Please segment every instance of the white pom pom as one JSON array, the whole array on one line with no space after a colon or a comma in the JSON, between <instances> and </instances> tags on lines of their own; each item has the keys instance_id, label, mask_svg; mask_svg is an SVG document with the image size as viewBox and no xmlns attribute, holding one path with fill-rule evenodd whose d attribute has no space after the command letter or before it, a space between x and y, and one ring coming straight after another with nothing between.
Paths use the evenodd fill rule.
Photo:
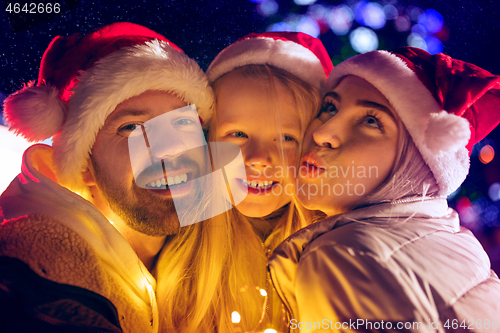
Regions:
<instances>
[{"instance_id":1,"label":"white pom pom","mask_svg":"<svg viewBox=\"0 0 500 333\"><path fill-rule=\"evenodd\" d=\"M461 117L449 113L445 111L442 111L438 113L432 113L425 134L425 141L426 145L431 152L438 154L443 151L455 151L462 147L466 146L469 140L471 134L468 121Z\"/></svg>"},{"instance_id":2,"label":"white pom pom","mask_svg":"<svg viewBox=\"0 0 500 333\"><path fill-rule=\"evenodd\" d=\"M58 91L56 87L46 85L36 86L31 85L25 87L21 90L9 96L4 103L4 114L10 130L32 142L41 141L51 137L59 131L64 121L65 115L66 105L58 96Z\"/></svg>"}]
</instances>

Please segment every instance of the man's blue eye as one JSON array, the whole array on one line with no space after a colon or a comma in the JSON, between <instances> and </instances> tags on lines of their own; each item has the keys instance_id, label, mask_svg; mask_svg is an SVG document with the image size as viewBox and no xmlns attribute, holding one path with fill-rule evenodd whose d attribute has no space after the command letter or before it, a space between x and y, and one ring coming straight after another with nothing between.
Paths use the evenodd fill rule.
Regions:
<instances>
[{"instance_id":1,"label":"man's blue eye","mask_svg":"<svg viewBox=\"0 0 500 333\"><path fill-rule=\"evenodd\" d=\"M184 126L194 124L194 121L190 119L186 118L181 118L183 119L179 119L174 122L175 126L176 125Z\"/></svg>"},{"instance_id":2,"label":"man's blue eye","mask_svg":"<svg viewBox=\"0 0 500 333\"><path fill-rule=\"evenodd\" d=\"M122 131L124 131L129 132L134 130L140 126L140 124L134 123L130 123L132 124L127 124L119 128L120 133Z\"/></svg>"}]
</instances>

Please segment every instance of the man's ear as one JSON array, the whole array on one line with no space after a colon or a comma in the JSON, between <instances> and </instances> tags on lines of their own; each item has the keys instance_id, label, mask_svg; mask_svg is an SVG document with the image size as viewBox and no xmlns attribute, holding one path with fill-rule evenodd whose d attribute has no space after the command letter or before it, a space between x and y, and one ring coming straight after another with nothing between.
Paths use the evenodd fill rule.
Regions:
<instances>
[{"instance_id":1,"label":"man's ear","mask_svg":"<svg viewBox=\"0 0 500 333\"><path fill-rule=\"evenodd\" d=\"M94 177L95 172L93 168L92 162L90 158L87 161L87 170L83 172L82 173L82 177L85 184L90 187L90 186L94 186L96 185L95 176Z\"/></svg>"}]
</instances>

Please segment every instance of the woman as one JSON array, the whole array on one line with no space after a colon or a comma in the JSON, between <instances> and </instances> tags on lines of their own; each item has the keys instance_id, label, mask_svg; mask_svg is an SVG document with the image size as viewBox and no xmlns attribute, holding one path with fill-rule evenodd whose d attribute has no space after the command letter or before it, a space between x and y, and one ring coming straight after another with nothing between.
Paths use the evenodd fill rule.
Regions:
<instances>
[{"instance_id":1,"label":"woman","mask_svg":"<svg viewBox=\"0 0 500 333\"><path fill-rule=\"evenodd\" d=\"M165 330L180 332L231 332L240 328L244 331L272 327L281 331L285 330L284 312L267 276L267 253L288 236L306 225L305 219L292 200L298 155L305 130L319 106L320 90L326 79L326 75L333 67L324 47L318 39L299 33L265 33L248 35L224 49L214 60L207 71L216 99L215 109L209 124L209 141L232 143L240 148L245 165L246 176L227 180L233 198L242 192L247 195L241 202L234 200L236 208L200 224L187 228L166 247L158 264L158 288L163 296L159 301L163 309ZM241 315L241 322L234 324L231 319L234 310ZM212 150L212 157L218 161L217 154Z\"/></svg>"},{"instance_id":2,"label":"woman","mask_svg":"<svg viewBox=\"0 0 500 333\"><path fill-rule=\"evenodd\" d=\"M433 56L422 50L408 47L392 52L376 51L356 56L343 62L330 73L328 89L318 118L312 122L306 134L301 177L297 194L306 208L322 210L329 218L301 230L281 244L272 255L269 266L273 283L291 313L290 328L308 332L320 329L343 331L379 331L383 330L440 331L456 329L455 324L478 330L492 326L499 313L500 281L490 269L488 257L473 235L459 226L458 214L447 207L446 197L460 186L468 173L469 163L468 150L500 122L499 78L474 66L441 54ZM475 132L470 140L469 122Z\"/></svg>"}]
</instances>

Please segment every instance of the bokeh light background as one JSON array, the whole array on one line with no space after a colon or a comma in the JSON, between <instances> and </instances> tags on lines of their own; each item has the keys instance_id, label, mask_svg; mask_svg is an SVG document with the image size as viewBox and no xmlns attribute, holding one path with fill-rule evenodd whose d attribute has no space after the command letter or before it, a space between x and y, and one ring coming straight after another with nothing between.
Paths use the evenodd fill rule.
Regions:
<instances>
[{"instance_id":1,"label":"bokeh light background","mask_svg":"<svg viewBox=\"0 0 500 333\"><path fill-rule=\"evenodd\" d=\"M23 83L36 79L42 54L53 37L87 31L112 22L127 21L144 25L162 34L179 46L205 69L221 49L248 33L281 30L300 31L322 39L335 65L353 55L377 49L391 49L407 45L422 48L433 54L443 52L455 58L470 62L496 74L500 74L500 22L500 3L496 0L470 0L442 1L354 0L332 1L306 0L276 0L156 1L121 1L115 0L103 2L68 0L62 1L63 15L45 18L37 14L21 17L6 12L9 1L3 0L0 16L0 100L21 87ZM458 210L463 225L472 230L487 250L496 273L500 271L500 129L496 129L475 147L471 157L471 172L461 188L449 197L450 206ZM29 144L7 132L0 116L0 193L20 170L20 154Z\"/></svg>"}]
</instances>

